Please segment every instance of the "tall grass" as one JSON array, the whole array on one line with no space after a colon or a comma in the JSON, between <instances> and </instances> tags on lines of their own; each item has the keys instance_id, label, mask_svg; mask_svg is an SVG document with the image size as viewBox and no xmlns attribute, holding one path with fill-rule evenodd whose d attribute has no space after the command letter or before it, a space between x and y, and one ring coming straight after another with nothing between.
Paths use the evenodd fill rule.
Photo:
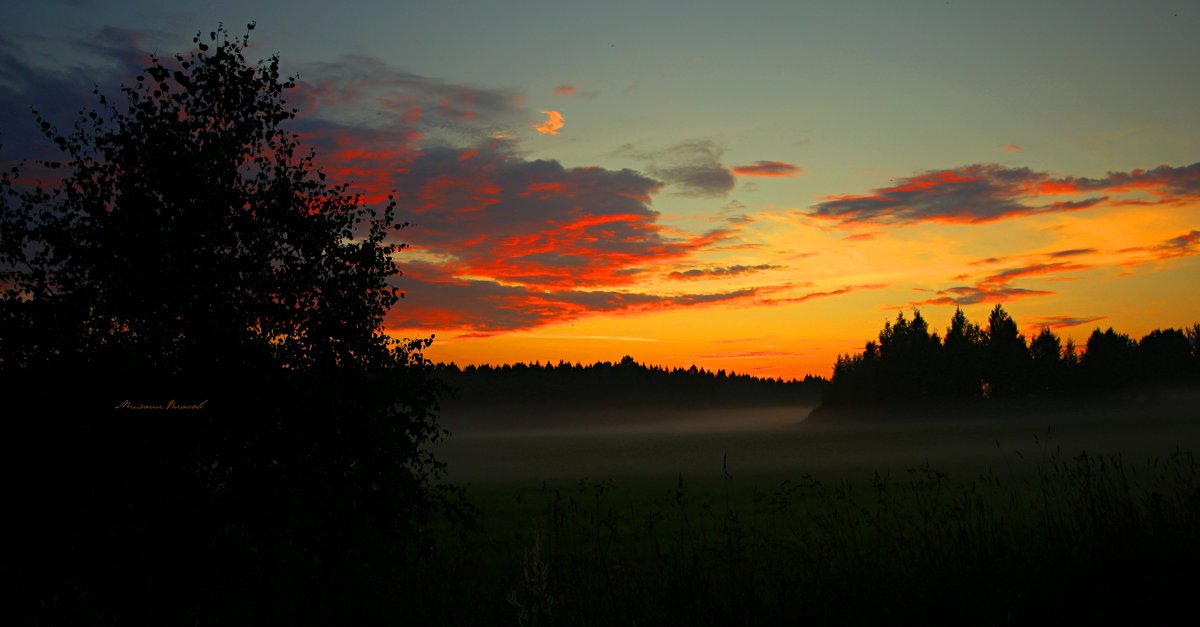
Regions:
<instances>
[{"instance_id":1,"label":"tall grass","mask_svg":"<svg viewBox=\"0 0 1200 627\"><path fill-rule=\"evenodd\" d=\"M627 492L610 481L544 487L525 497L526 512L533 512L522 542L514 546L477 537L456 567L455 582L468 582L478 615L460 606L442 618L489 624L552 625L972 624L1131 624L1164 618L1187 605L1200 584L1200 497L1194 456L1185 452L1132 464L1118 456L1065 456L1055 449L1026 462L1022 472L954 478L924 464L896 474L878 474L870 481L825 483L812 476L744 490L727 470L717 485L692 485L682 476L654 499Z\"/></svg>"}]
</instances>

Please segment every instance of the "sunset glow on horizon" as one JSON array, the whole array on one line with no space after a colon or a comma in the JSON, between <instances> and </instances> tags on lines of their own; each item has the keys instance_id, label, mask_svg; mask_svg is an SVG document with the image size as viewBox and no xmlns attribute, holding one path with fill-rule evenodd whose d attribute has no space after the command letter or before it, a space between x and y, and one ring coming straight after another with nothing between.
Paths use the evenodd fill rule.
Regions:
<instances>
[{"instance_id":1,"label":"sunset glow on horizon","mask_svg":"<svg viewBox=\"0 0 1200 627\"><path fill-rule=\"evenodd\" d=\"M94 106L93 81L111 98L138 73L151 53L163 59L189 49L195 31L255 22L252 54L279 54L284 74L299 74L288 100L300 112L291 126L314 150L325 174L380 207L394 194L405 249L396 258L404 274L391 282L406 294L385 319L385 331L399 337L436 337L427 358L460 364L635 360L671 368L692 366L772 377L829 376L836 356L861 349L897 312L918 310L942 334L957 306L979 324L1001 303L1028 336L1045 326L1082 345L1093 329L1111 327L1137 338L1154 328L1183 327L1200 318L1200 78L1191 66L1200 55L1200 9L1178 2L1124 3L1100 10L1089 3L877 3L854 4L688 3L505 6L478 1L461 6L369 4L342 11L319 3L250 2L162 11L151 3L117 2L111 6L23 5L0 30L1 161L48 157L29 106L66 130L84 106Z\"/></svg>"}]
</instances>

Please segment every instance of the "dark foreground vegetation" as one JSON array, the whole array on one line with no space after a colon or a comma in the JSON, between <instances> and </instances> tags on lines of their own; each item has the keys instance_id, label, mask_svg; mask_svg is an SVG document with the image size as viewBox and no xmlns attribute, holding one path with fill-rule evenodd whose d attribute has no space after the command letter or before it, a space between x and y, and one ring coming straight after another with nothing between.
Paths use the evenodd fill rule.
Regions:
<instances>
[{"instance_id":1,"label":"dark foreground vegetation","mask_svg":"<svg viewBox=\"0 0 1200 627\"><path fill-rule=\"evenodd\" d=\"M502 493L522 505L485 535L471 537L445 579L444 607L429 618L442 624L597 625L971 625L1154 624L1189 614L1200 575L1194 567L1200 555L1200 495L1194 458L1184 451L1159 459L1129 460L1049 451L1012 474L949 475L924 465L864 482L823 480L809 476L751 487L732 477L694 485L681 477L670 486L588 481Z\"/></svg>"},{"instance_id":2,"label":"dark foreground vegetation","mask_svg":"<svg viewBox=\"0 0 1200 627\"><path fill-rule=\"evenodd\" d=\"M431 521L462 513L451 489L438 485L443 467L427 450L442 434L435 422L439 390L421 353L426 341L398 342L381 333L382 318L396 301L392 206L372 210L341 186L328 184L287 124L296 114L284 101L292 81L280 78L277 58L251 65L242 55L250 43L220 30L195 38L195 51L153 63L112 101L104 97L66 133L38 118L43 133L62 158L38 164L49 173L46 189L21 178L20 168L0 173L0 393L4 403L5 547L5 623L25 625L165 625L376 624L401 620L393 599L420 599L413 566L431 558Z\"/></svg>"}]
</instances>

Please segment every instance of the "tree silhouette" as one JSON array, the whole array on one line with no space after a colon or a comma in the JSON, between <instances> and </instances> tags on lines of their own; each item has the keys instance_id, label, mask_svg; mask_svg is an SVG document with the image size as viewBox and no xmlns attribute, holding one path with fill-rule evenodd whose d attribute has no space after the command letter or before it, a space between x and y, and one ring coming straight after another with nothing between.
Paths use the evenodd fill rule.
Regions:
<instances>
[{"instance_id":1,"label":"tree silhouette","mask_svg":"<svg viewBox=\"0 0 1200 627\"><path fill-rule=\"evenodd\" d=\"M1097 327L1088 338L1085 351L1080 363L1086 382L1093 387L1110 389L1128 384L1136 372L1134 361L1138 344L1126 334L1117 333L1111 327L1102 333Z\"/></svg>"},{"instance_id":2,"label":"tree silhouette","mask_svg":"<svg viewBox=\"0 0 1200 627\"><path fill-rule=\"evenodd\" d=\"M967 400L980 398L983 374L984 344L984 334L979 326L969 321L960 307L956 309L943 341L943 372L945 395L950 398Z\"/></svg>"},{"instance_id":3,"label":"tree silhouette","mask_svg":"<svg viewBox=\"0 0 1200 627\"><path fill-rule=\"evenodd\" d=\"M884 380L890 389L889 395L893 398L906 399L927 399L933 396L938 385L938 377L941 342L936 333L930 333L927 323L918 310L914 310L912 321L907 320L902 311L898 313L894 324L887 321L879 336L879 348Z\"/></svg>"},{"instance_id":4,"label":"tree silhouette","mask_svg":"<svg viewBox=\"0 0 1200 627\"><path fill-rule=\"evenodd\" d=\"M1136 362L1139 378L1151 383L1170 383L1180 381L1190 374L1192 358L1192 344L1185 332L1177 329L1155 329L1138 341Z\"/></svg>"},{"instance_id":5,"label":"tree silhouette","mask_svg":"<svg viewBox=\"0 0 1200 627\"><path fill-rule=\"evenodd\" d=\"M63 163L42 163L63 175L50 189L19 187L5 174L0 211L0 376L19 421L21 449L10 456L23 475L19 521L28 541L15 560L28 571L31 601L44 607L74 599L51 612L90 616L89 623L131 619L127 581L147 581L137 613L165 623L236 619L272 622L329 621L371 613L409 569L407 561L429 547L428 517L447 501L432 486L443 468L424 447L441 436L435 422L439 390L420 351L429 341L396 342L381 332L383 317L399 296L387 280L395 274L392 205L374 211L344 185L331 185L285 124L297 114L284 103L293 79L280 79L278 57L254 64L244 59L250 36L232 39L223 28L193 40L197 50L165 62L154 57L117 106L96 90L100 109L86 112L67 135L39 116L40 129L65 154Z\"/></svg>"},{"instance_id":6,"label":"tree silhouette","mask_svg":"<svg viewBox=\"0 0 1200 627\"><path fill-rule=\"evenodd\" d=\"M1043 327L1030 343L1029 350L1031 358L1031 387L1038 392L1049 392L1064 387L1068 371L1069 363L1064 358L1062 344L1060 338L1047 327ZM1073 358L1074 349L1072 344L1071 353Z\"/></svg>"},{"instance_id":7,"label":"tree silhouette","mask_svg":"<svg viewBox=\"0 0 1200 627\"><path fill-rule=\"evenodd\" d=\"M838 356L823 401L827 405L886 404L896 401L976 401L984 399L1010 399L1088 389L1086 397L1104 396L1126 385L1200 385L1200 323L1184 329L1155 329L1138 342L1111 329L1093 331L1081 356L1071 338L1064 343L1052 330L1043 327L1028 345L1015 322L999 304L990 312L987 331L970 322L960 308L956 309L940 347L936 334L930 334L918 311L910 322L900 312L895 322L886 321L878 342L868 341L862 353Z\"/></svg>"},{"instance_id":8,"label":"tree silhouette","mask_svg":"<svg viewBox=\"0 0 1200 627\"><path fill-rule=\"evenodd\" d=\"M989 314L988 327L986 335L985 350L986 357L984 378L987 384L990 396L999 398L1019 395L1025 391L1028 381L1029 355L1024 336L1020 334L1016 323L1000 304L997 304Z\"/></svg>"}]
</instances>

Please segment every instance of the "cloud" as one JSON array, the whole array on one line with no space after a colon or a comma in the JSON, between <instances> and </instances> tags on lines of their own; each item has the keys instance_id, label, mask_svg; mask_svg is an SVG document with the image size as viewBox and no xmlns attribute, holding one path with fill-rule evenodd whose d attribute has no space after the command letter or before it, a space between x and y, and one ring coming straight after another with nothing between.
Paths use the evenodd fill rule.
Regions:
<instances>
[{"instance_id":1,"label":"cloud","mask_svg":"<svg viewBox=\"0 0 1200 627\"><path fill-rule=\"evenodd\" d=\"M301 67L304 78L286 96L301 115L287 124L318 154L318 165L337 183L346 182L370 204L382 204L394 190L398 221L412 223L395 238L412 246L397 257L407 274L393 283L407 292L406 300L389 314L388 328L461 329L484 334L519 329L596 314L696 306L754 297L755 289L710 293L644 293L628 289L642 275L687 263L694 254L733 236L727 227L694 234L663 229L650 201L668 185L699 195L721 188L701 173L683 171L690 166L704 171L720 154L711 144L683 144L661 154L659 162L671 181L634 171L587 167L568 168L555 161L523 158L515 131L526 128L538 115L523 106L520 91L455 84L409 73L372 58L351 56ZM76 119L79 106L89 100L92 81L127 82L138 72L127 67L145 56L130 33L114 31L98 41L96 65L46 73L23 62L19 49L0 39L0 106L6 124L32 103L49 107L68 102L67 122ZM549 111L547 131L562 128L559 112ZM5 151L17 147L5 128Z\"/></svg>"},{"instance_id":2,"label":"cloud","mask_svg":"<svg viewBox=\"0 0 1200 627\"><path fill-rule=\"evenodd\" d=\"M1047 257L1052 258L1060 258L1085 255L1094 254L1098 252L1098 250L1094 248L1079 248L1075 249L1069 249L1051 252L1046 254Z\"/></svg>"},{"instance_id":3,"label":"cloud","mask_svg":"<svg viewBox=\"0 0 1200 627\"><path fill-rule=\"evenodd\" d=\"M524 286L505 285L493 280L453 278L441 267L423 264L407 264L405 277L397 285L412 290L401 305L389 311L384 327L390 329L462 329L476 336L490 335L571 321L599 313L628 313L725 303L752 298L757 291L750 289L702 294L653 294L604 290L541 290Z\"/></svg>"},{"instance_id":4,"label":"cloud","mask_svg":"<svg viewBox=\"0 0 1200 627\"><path fill-rule=\"evenodd\" d=\"M827 291L812 292L793 297L762 299L756 301L756 304L765 305L796 304L819 298L823 298L851 293L855 291L881 289L887 287L885 284L864 284L862 285L851 285Z\"/></svg>"},{"instance_id":5,"label":"cloud","mask_svg":"<svg viewBox=\"0 0 1200 627\"><path fill-rule=\"evenodd\" d=\"M374 58L358 55L347 55L333 61L308 63L299 68L302 78L288 94L289 102L300 110L298 124L317 125L326 124L363 129L404 129L419 132L425 142L470 144L507 134L534 121L538 115L520 105L523 98L519 90L488 88L447 82L401 70Z\"/></svg>"},{"instance_id":6,"label":"cloud","mask_svg":"<svg viewBox=\"0 0 1200 627\"><path fill-rule=\"evenodd\" d=\"M1043 316L1026 323L1026 332L1032 335L1043 328L1056 329L1070 328L1106 319L1108 316L1101 316L1084 318L1069 316Z\"/></svg>"},{"instance_id":7,"label":"cloud","mask_svg":"<svg viewBox=\"0 0 1200 627\"><path fill-rule=\"evenodd\" d=\"M630 144L623 145L612 155L637 159L646 163L646 171L672 188L673 193L683 196L701 198L718 198L727 195L735 185L736 181L732 172L720 162L724 149L711 140L697 139L679 143L664 149L650 152L640 151Z\"/></svg>"},{"instance_id":8,"label":"cloud","mask_svg":"<svg viewBox=\"0 0 1200 627\"><path fill-rule=\"evenodd\" d=\"M546 135L558 135L559 130L563 128L564 124L564 120L563 116L560 112L552 110L543 110L542 113L546 115L547 119L540 124L534 125L534 128L538 133Z\"/></svg>"},{"instance_id":9,"label":"cloud","mask_svg":"<svg viewBox=\"0 0 1200 627\"><path fill-rule=\"evenodd\" d=\"M994 284L1005 284L1014 279L1031 276L1045 275L1087 269L1092 266L1063 262L1041 263L1004 269L984 279L983 283Z\"/></svg>"},{"instance_id":10,"label":"cloud","mask_svg":"<svg viewBox=\"0 0 1200 627\"><path fill-rule=\"evenodd\" d=\"M721 277L729 277L750 274L762 271L782 268L782 266L765 264L751 266L743 265L737 265L721 267L697 268L681 271L673 271L667 277L674 280L694 280Z\"/></svg>"},{"instance_id":11,"label":"cloud","mask_svg":"<svg viewBox=\"0 0 1200 627\"><path fill-rule=\"evenodd\" d=\"M933 298L909 303L909 306L932 305L964 305L994 303L1001 303L1023 298L1051 295L1055 292L1018 287L1011 285L1012 281L1023 278L1039 276L1047 276L1088 269L1093 266L1083 264L1058 261L1042 261L1002 269L980 279L973 285L961 285L938 290ZM1068 251L1059 251L1042 255L1046 260L1084 253L1092 249L1077 249ZM973 262L969 265L989 265L1002 262L1003 258L988 258ZM958 275L955 280L966 280L969 275Z\"/></svg>"},{"instance_id":12,"label":"cloud","mask_svg":"<svg viewBox=\"0 0 1200 627\"><path fill-rule=\"evenodd\" d=\"M1193 230L1188 233L1169 239L1153 247L1152 251L1160 258L1167 258L1193 255L1200 251L1197 247L1200 245L1200 230Z\"/></svg>"},{"instance_id":13,"label":"cloud","mask_svg":"<svg viewBox=\"0 0 1200 627\"><path fill-rule=\"evenodd\" d=\"M1194 255L1200 253L1200 230L1192 230L1192 231L1173 237L1151 246L1134 247L1122 249L1117 252L1124 253L1143 253L1143 259L1127 262L1121 265L1137 265L1156 260L1163 260Z\"/></svg>"},{"instance_id":14,"label":"cloud","mask_svg":"<svg viewBox=\"0 0 1200 627\"><path fill-rule=\"evenodd\" d=\"M1025 149L1021 146L1015 144L1009 143L1001 145L1001 149L1006 152L1020 152Z\"/></svg>"},{"instance_id":15,"label":"cloud","mask_svg":"<svg viewBox=\"0 0 1200 627\"><path fill-rule=\"evenodd\" d=\"M1152 170L1135 170L1128 172L1114 172L1103 178L1055 177L1025 168L1009 168L995 164L978 164L946 170L934 170L903 179L893 186L872 190L871 194L834 196L811 207L808 215L845 224L862 223L907 224L926 221L957 223L981 223L1024 215L1081 210L1104 204L1173 204L1200 199L1200 163L1182 167L1161 166ZM1139 192L1152 198L1146 199L1115 199L1112 195ZM1085 198L1051 201L1046 198L1063 195L1091 195Z\"/></svg>"},{"instance_id":16,"label":"cloud","mask_svg":"<svg viewBox=\"0 0 1200 627\"><path fill-rule=\"evenodd\" d=\"M696 358L697 361L727 360L734 359L763 359L792 358L805 357L811 355L808 353L803 353L788 351L759 350L761 351L726 351L701 355Z\"/></svg>"},{"instance_id":17,"label":"cloud","mask_svg":"<svg viewBox=\"0 0 1200 627\"><path fill-rule=\"evenodd\" d=\"M562 97L592 99L599 98L599 92L592 90L585 90L575 85L569 84L560 84L551 89L554 94Z\"/></svg>"},{"instance_id":18,"label":"cloud","mask_svg":"<svg viewBox=\"0 0 1200 627\"><path fill-rule=\"evenodd\" d=\"M744 176L769 177L789 177L801 173L802 169L797 166L783 162L773 161L758 161L752 164L734 167L733 173Z\"/></svg>"},{"instance_id":19,"label":"cloud","mask_svg":"<svg viewBox=\"0 0 1200 627\"><path fill-rule=\"evenodd\" d=\"M527 161L500 147L479 147L466 158L462 149L428 148L407 165L407 172L394 178L399 217L413 225L403 236L414 244L454 257L458 275L484 277L504 282L555 289L629 285L637 278L631 269L676 262L729 237L732 233L720 228L702 234L669 236L657 223L658 214L650 208L650 197L661 189L662 183L631 170L609 170L597 167L567 168L552 160Z\"/></svg>"},{"instance_id":20,"label":"cloud","mask_svg":"<svg viewBox=\"0 0 1200 627\"><path fill-rule=\"evenodd\" d=\"M910 306L921 305L961 305L1003 303L1013 300L1034 296L1052 295L1053 292L1012 287L1005 285L978 285L974 286L957 286L938 291L938 296L927 300L911 303Z\"/></svg>"},{"instance_id":21,"label":"cloud","mask_svg":"<svg viewBox=\"0 0 1200 627\"><path fill-rule=\"evenodd\" d=\"M115 97L118 85L135 83L134 79L150 62L149 54L144 49L144 38L134 31L114 28L101 28L85 40L73 42L77 49L89 54L78 55L69 66L47 67L34 63L37 56L28 54L18 42L0 34L0 142L3 146L5 159L50 159L59 152L40 132L31 108L64 132L68 132L82 109L98 110L97 98L92 92L94 85L99 85L102 93Z\"/></svg>"}]
</instances>

